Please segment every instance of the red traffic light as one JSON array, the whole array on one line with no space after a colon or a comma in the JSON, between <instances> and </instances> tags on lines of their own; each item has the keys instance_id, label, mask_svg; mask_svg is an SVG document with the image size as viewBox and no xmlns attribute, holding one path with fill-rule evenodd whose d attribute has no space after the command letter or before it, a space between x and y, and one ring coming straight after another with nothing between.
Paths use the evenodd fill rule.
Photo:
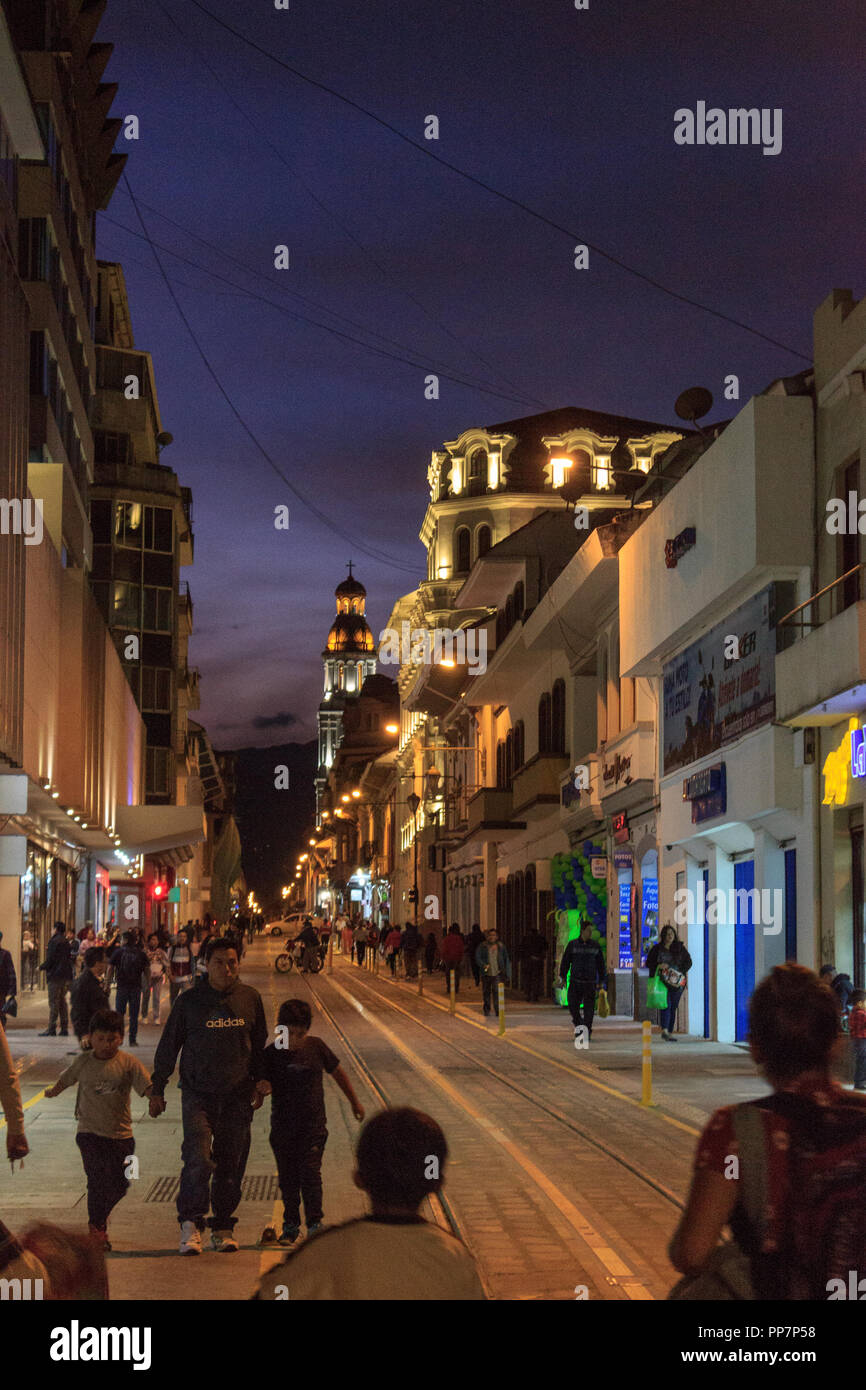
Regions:
<instances>
[{"instance_id":1,"label":"red traffic light","mask_svg":"<svg viewBox=\"0 0 866 1390\"><path fill-rule=\"evenodd\" d=\"M166 884L159 882L153 884L152 892L154 898L161 898L165 896L166 892Z\"/></svg>"}]
</instances>

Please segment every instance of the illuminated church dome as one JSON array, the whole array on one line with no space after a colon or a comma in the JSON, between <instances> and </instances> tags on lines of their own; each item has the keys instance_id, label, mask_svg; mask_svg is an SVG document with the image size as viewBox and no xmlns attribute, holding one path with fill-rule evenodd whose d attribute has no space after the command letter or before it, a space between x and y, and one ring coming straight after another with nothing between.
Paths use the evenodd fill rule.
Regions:
<instances>
[{"instance_id":1,"label":"illuminated church dome","mask_svg":"<svg viewBox=\"0 0 866 1390\"><path fill-rule=\"evenodd\" d=\"M322 654L324 669L324 692L317 718L319 737L319 772L316 780L317 802L317 823L327 773L342 739L342 716L347 702L357 698L367 678L376 672L376 645L365 616L366 591L363 585L352 576L350 563L348 577L337 586L335 593L337 611Z\"/></svg>"}]
</instances>

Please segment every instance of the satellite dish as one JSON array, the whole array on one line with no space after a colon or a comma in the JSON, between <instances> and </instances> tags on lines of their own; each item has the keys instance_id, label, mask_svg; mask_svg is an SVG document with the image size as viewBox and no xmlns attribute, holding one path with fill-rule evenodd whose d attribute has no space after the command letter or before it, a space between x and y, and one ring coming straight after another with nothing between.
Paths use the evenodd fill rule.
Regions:
<instances>
[{"instance_id":1,"label":"satellite dish","mask_svg":"<svg viewBox=\"0 0 866 1390\"><path fill-rule=\"evenodd\" d=\"M166 447L173 443L173 435L168 432L162 432L157 435L156 440L157 445L161 448Z\"/></svg>"},{"instance_id":2,"label":"satellite dish","mask_svg":"<svg viewBox=\"0 0 866 1390\"><path fill-rule=\"evenodd\" d=\"M679 418L697 424L698 419L708 413L713 404L713 395L708 389L698 386L686 390L676 399L675 410Z\"/></svg>"}]
</instances>

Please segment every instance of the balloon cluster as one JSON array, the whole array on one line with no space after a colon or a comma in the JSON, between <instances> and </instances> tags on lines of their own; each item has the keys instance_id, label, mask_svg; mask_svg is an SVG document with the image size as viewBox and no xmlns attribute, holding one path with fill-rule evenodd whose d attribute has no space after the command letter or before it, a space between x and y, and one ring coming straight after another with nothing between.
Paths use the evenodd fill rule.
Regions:
<instances>
[{"instance_id":1,"label":"balloon cluster","mask_svg":"<svg viewBox=\"0 0 866 1390\"><path fill-rule=\"evenodd\" d=\"M581 851L557 854L553 858L551 863L554 898L557 908L578 911L581 923L587 921L591 924L591 935L604 954L606 947L607 901L608 897L606 878L595 878L591 871L591 858L604 853L590 841L585 841Z\"/></svg>"}]
</instances>

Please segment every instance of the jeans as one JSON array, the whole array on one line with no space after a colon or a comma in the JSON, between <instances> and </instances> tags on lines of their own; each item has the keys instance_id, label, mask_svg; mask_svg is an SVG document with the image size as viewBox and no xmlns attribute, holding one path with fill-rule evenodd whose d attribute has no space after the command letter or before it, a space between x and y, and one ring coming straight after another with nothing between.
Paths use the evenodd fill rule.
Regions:
<instances>
[{"instance_id":1,"label":"jeans","mask_svg":"<svg viewBox=\"0 0 866 1390\"><path fill-rule=\"evenodd\" d=\"M492 998L494 1011L498 1017L499 1011L499 999L498 986L500 982L504 982L504 975L500 973L496 975L485 974L481 976L483 1012L489 1016Z\"/></svg>"},{"instance_id":2,"label":"jeans","mask_svg":"<svg viewBox=\"0 0 866 1390\"><path fill-rule=\"evenodd\" d=\"M324 1149L327 1139L327 1130L323 1135L308 1137L302 1136L287 1136L271 1133L270 1142L276 1160L280 1187L284 1208L284 1227L295 1228L300 1227L300 1202L303 1197L305 1223L308 1227L323 1220L323 1194L321 1168Z\"/></svg>"},{"instance_id":3,"label":"jeans","mask_svg":"<svg viewBox=\"0 0 866 1390\"><path fill-rule=\"evenodd\" d=\"M404 965L406 978L417 978L418 970L418 948L412 948L404 947L403 951Z\"/></svg>"},{"instance_id":4,"label":"jeans","mask_svg":"<svg viewBox=\"0 0 866 1390\"><path fill-rule=\"evenodd\" d=\"M595 1006L595 998L597 987L595 982L570 979L567 1000L574 1026L585 1025L591 1033Z\"/></svg>"},{"instance_id":5,"label":"jeans","mask_svg":"<svg viewBox=\"0 0 866 1390\"><path fill-rule=\"evenodd\" d=\"M214 1230L231 1230L235 1224L234 1212L241 1200L241 1187L250 1147L253 1112L251 1102L252 1083L233 1092L211 1095L195 1093L186 1088L181 1088L183 1134L182 1155L183 1165L177 1202L178 1221L194 1221L201 1230L212 1201L214 1215L209 1223Z\"/></svg>"},{"instance_id":6,"label":"jeans","mask_svg":"<svg viewBox=\"0 0 866 1390\"><path fill-rule=\"evenodd\" d=\"M76 1139L82 1158L87 1180L88 1222L98 1230L105 1231L110 1212L127 1193L128 1181L125 1172L126 1159L134 1153L135 1145L134 1139L116 1139L79 1131Z\"/></svg>"},{"instance_id":7,"label":"jeans","mask_svg":"<svg viewBox=\"0 0 866 1390\"><path fill-rule=\"evenodd\" d=\"M387 958L388 963L392 977L396 977L396 969L398 954L397 952L390 952Z\"/></svg>"},{"instance_id":8,"label":"jeans","mask_svg":"<svg viewBox=\"0 0 866 1390\"><path fill-rule=\"evenodd\" d=\"M660 1019L663 1032L673 1033L675 1028L677 1011L684 987L674 988L668 987L668 1003L666 1008L660 1011Z\"/></svg>"},{"instance_id":9,"label":"jeans","mask_svg":"<svg viewBox=\"0 0 866 1390\"><path fill-rule=\"evenodd\" d=\"M159 1022L163 977L157 977L147 976L142 992L142 1001L141 1010L142 1016L147 1017L152 999L152 1012L154 1022Z\"/></svg>"},{"instance_id":10,"label":"jeans","mask_svg":"<svg viewBox=\"0 0 866 1390\"><path fill-rule=\"evenodd\" d=\"M366 943L362 942L357 942L354 946L357 963L360 967L363 967L366 947Z\"/></svg>"},{"instance_id":11,"label":"jeans","mask_svg":"<svg viewBox=\"0 0 866 1390\"><path fill-rule=\"evenodd\" d=\"M858 1088L866 1088L866 1038L852 1038L854 1054L854 1086Z\"/></svg>"},{"instance_id":12,"label":"jeans","mask_svg":"<svg viewBox=\"0 0 866 1390\"><path fill-rule=\"evenodd\" d=\"M49 1016L48 1030L54 1033L59 1016L60 1028L63 1033L67 1032L69 1019L67 997L67 992L70 984L70 980L50 980L48 984Z\"/></svg>"},{"instance_id":13,"label":"jeans","mask_svg":"<svg viewBox=\"0 0 866 1390\"><path fill-rule=\"evenodd\" d=\"M460 966L450 966L446 965L445 969L446 987L446 991L450 996L451 984L450 978L453 973L454 981L454 989L455 995L459 993L460 975Z\"/></svg>"},{"instance_id":14,"label":"jeans","mask_svg":"<svg viewBox=\"0 0 866 1390\"><path fill-rule=\"evenodd\" d=\"M127 1006L129 1010L129 1027L128 1040L131 1045L136 1042L139 1013L141 998L141 984L131 985L117 984L115 1003L116 1011L124 1018Z\"/></svg>"}]
</instances>

